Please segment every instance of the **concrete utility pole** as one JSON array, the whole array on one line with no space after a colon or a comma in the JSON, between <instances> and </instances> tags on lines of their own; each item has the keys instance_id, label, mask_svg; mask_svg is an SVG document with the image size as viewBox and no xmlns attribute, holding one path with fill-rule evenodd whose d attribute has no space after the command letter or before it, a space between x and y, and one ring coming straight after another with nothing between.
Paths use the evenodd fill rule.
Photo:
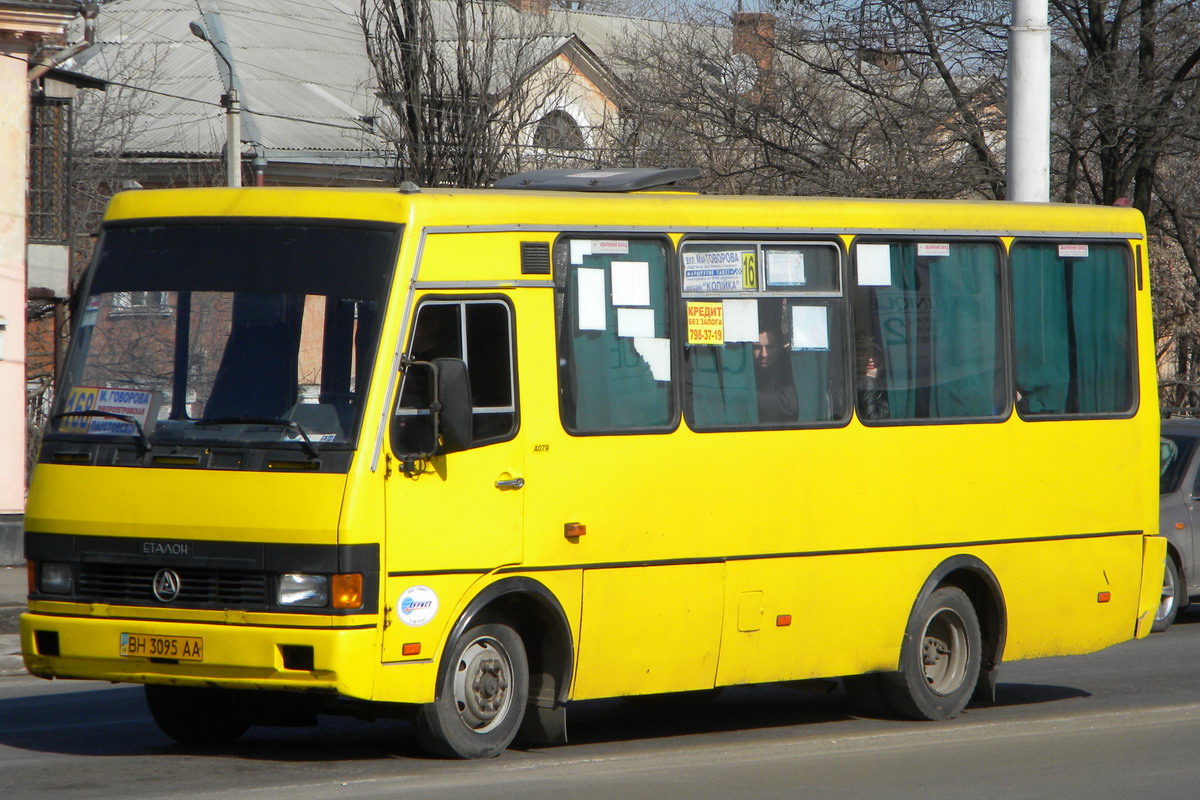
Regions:
<instances>
[{"instance_id":1,"label":"concrete utility pole","mask_svg":"<svg viewBox=\"0 0 1200 800\"><path fill-rule=\"evenodd\" d=\"M1008 77L1009 99L1007 137L1007 183L1009 200L1031 202L1049 202L1050 86L1051 42L1048 21L1048 0L1013 0L1011 26L1009 32Z\"/></svg>"}]
</instances>

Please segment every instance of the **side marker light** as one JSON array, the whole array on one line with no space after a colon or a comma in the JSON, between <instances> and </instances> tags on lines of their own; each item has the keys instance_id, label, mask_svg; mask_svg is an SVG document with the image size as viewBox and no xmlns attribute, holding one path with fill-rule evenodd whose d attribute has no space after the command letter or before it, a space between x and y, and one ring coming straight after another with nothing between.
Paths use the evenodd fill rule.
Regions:
<instances>
[{"instance_id":1,"label":"side marker light","mask_svg":"<svg viewBox=\"0 0 1200 800\"><path fill-rule=\"evenodd\" d=\"M564 523L564 537L571 539L586 535L586 524L575 522Z\"/></svg>"},{"instance_id":2,"label":"side marker light","mask_svg":"<svg viewBox=\"0 0 1200 800\"><path fill-rule=\"evenodd\" d=\"M404 643L402 646L402 655L407 656L415 656L420 654L421 650L421 644L417 642L415 643Z\"/></svg>"},{"instance_id":3,"label":"side marker light","mask_svg":"<svg viewBox=\"0 0 1200 800\"><path fill-rule=\"evenodd\" d=\"M1110 602L1111 598L1111 593L1107 591L1103 591L1098 593L1097 598L1097 603L1106 603Z\"/></svg>"},{"instance_id":4,"label":"side marker light","mask_svg":"<svg viewBox=\"0 0 1200 800\"><path fill-rule=\"evenodd\" d=\"M777 615L776 622L777 627L787 627L791 625L792 620L792 616L789 614L785 614L781 615Z\"/></svg>"}]
</instances>

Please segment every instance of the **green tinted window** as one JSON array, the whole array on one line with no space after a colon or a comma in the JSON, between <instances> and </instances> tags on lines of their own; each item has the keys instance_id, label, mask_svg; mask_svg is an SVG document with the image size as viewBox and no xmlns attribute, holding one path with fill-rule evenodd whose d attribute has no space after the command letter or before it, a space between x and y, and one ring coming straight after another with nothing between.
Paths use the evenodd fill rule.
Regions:
<instances>
[{"instance_id":1,"label":"green tinted window","mask_svg":"<svg viewBox=\"0 0 1200 800\"><path fill-rule=\"evenodd\" d=\"M667 301L667 251L663 241L616 238L563 238L555 245L555 271L559 305L558 326L560 409L564 426L571 432L614 432L628 430L660 430L672 428L675 417L671 389L670 307Z\"/></svg>"},{"instance_id":2,"label":"green tinted window","mask_svg":"<svg viewBox=\"0 0 1200 800\"><path fill-rule=\"evenodd\" d=\"M1095 243L1016 242L1011 250L1017 397L1018 409L1023 416L1050 415L1086 415L1127 412L1134 406L1134 374L1129 249L1125 244Z\"/></svg>"},{"instance_id":3,"label":"green tinted window","mask_svg":"<svg viewBox=\"0 0 1200 800\"><path fill-rule=\"evenodd\" d=\"M840 251L830 243L691 241L684 243L680 255L686 325L685 364L688 423L698 430L756 427L795 427L839 421L848 414L845 386L844 301L841 294Z\"/></svg>"},{"instance_id":4,"label":"green tinted window","mask_svg":"<svg viewBox=\"0 0 1200 800\"><path fill-rule=\"evenodd\" d=\"M994 417L1006 411L1007 403L1004 381L999 284L1000 249L995 243L951 241L858 242L855 247L856 279L855 302L857 410L860 418L904 420L943 418Z\"/></svg>"}]
</instances>

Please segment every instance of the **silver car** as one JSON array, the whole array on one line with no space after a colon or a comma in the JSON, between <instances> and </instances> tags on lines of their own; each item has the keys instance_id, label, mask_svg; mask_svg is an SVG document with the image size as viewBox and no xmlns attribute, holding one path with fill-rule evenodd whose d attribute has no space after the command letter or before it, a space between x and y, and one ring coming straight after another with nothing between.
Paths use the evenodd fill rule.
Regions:
<instances>
[{"instance_id":1,"label":"silver car","mask_svg":"<svg viewBox=\"0 0 1200 800\"><path fill-rule=\"evenodd\" d=\"M1169 419L1162 422L1162 454L1160 478L1160 532L1168 541L1168 552L1165 566L1162 596L1153 627L1153 631L1163 631L1172 624L1179 609L1188 604L1191 596L1200 594L1200 564L1196 564L1196 555L1200 547L1200 471L1200 419Z\"/></svg>"}]
</instances>

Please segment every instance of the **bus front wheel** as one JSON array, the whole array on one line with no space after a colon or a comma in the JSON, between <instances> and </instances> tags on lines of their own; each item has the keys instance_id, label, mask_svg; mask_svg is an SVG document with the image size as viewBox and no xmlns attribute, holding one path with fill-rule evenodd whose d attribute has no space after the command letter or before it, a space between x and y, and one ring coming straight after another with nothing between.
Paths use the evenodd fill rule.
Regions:
<instances>
[{"instance_id":1,"label":"bus front wheel","mask_svg":"<svg viewBox=\"0 0 1200 800\"><path fill-rule=\"evenodd\" d=\"M435 702L421 706L415 717L414 728L418 741L425 750L435 755L457 758L482 758L497 756L506 749L516 735L525 711L529 681L527 656L519 635L504 622L489 622L470 627L451 645Z\"/></svg>"},{"instance_id":2,"label":"bus front wheel","mask_svg":"<svg viewBox=\"0 0 1200 800\"><path fill-rule=\"evenodd\" d=\"M914 610L910 618L901 651L900 670L885 677L884 688L889 703L899 714L915 719L942 720L954 717L967 705L978 679L981 661L981 635L977 615L968 597L955 586L944 586L930 593Z\"/></svg>"}]
</instances>

